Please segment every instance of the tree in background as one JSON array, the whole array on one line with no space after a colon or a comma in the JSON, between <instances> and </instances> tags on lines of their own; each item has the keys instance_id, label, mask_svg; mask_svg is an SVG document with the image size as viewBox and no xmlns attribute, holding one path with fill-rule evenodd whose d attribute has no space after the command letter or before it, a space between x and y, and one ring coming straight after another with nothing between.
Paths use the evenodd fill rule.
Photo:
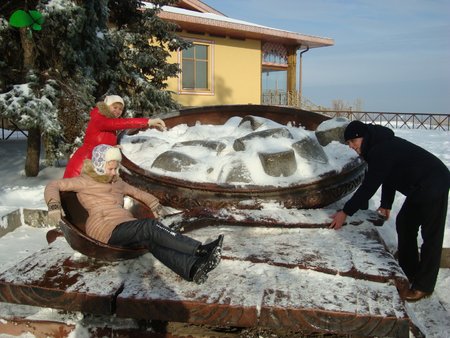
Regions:
<instances>
[{"instance_id":1,"label":"tree in background","mask_svg":"<svg viewBox=\"0 0 450 338\"><path fill-rule=\"evenodd\" d=\"M338 99L332 100L332 110L335 111L362 111L363 104L363 100L361 98L357 98L353 103L353 104L345 102L342 99Z\"/></svg>"},{"instance_id":2,"label":"tree in background","mask_svg":"<svg viewBox=\"0 0 450 338\"><path fill-rule=\"evenodd\" d=\"M70 153L81 141L90 108L106 94L118 94L125 98L128 116L149 116L156 112L164 112L179 107L166 90L166 78L176 76L179 70L177 64L167 64L168 52L185 48L190 44L175 35L175 25L161 20L157 15L163 5L170 5L177 0L154 0L152 6L143 7L144 2L132 0L61 0L57 1L25 0L0 4L0 116L12 120L28 131L27 159L25 165L26 176L36 176L39 171L41 136L45 137L46 159L53 163L54 156ZM14 28L8 21L13 12L19 9L39 11L43 17L42 30L33 31L30 27ZM59 137L65 142L57 142Z\"/></svg>"}]
</instances>

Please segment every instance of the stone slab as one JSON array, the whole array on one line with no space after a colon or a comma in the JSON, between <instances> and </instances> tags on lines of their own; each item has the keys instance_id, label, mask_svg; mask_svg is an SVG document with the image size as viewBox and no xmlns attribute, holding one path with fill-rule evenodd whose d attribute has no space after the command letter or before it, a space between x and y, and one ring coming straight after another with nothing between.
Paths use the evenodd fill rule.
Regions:
<instances>
[{"instance_id":1,"label":"stone slab","mask_svg":"<svg viewBox=\"0 0 450 338\"><path fill-rule=\"evenodd\" d=\"M114 300L123 283L121 277L114 273L114 264L106 265L102 262L92 260L73 251L64 240L60 239L50 246L28 257L11 268L6 270L0 274L0 301L12 303L23 304L98 314L112 314Z\"/></svg>"},{"instance_id":2,"label":"stone slab","mask_svg":"<svg viewBox=\"0 0 450 338\"><path fill-rule=\"evenodd\" d=\"M148 254L133 260L118 262L102 262L93 260L74 252L61 237L47 248L31 256L0 274L0 301L49 307L95 314L113 314L120 318L133 318L139 320L157 320L214 326L283 328L306 333L311 332L408 337L409 320L397 289L404 277L392 257L383 250L383 246L372 227L347 227L340 231L320 229L249 227L224 225L193 229L188 235L204 242L216 237L218 233L225 233L222 262L209 276L208 282L201 285L185 281Z\"/></svg>"}]
</instances>

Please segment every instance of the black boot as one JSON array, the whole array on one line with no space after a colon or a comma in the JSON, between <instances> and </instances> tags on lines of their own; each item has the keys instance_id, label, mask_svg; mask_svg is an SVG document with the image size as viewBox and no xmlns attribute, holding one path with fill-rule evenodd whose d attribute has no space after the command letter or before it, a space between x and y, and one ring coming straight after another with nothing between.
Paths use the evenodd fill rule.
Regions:
<instances>
[{"instance_id":1,"label":"black boot","mask_svg":"<svg viewBox=\"0 0 450 338\"><path fill-rule=\"evenodd\" d=\"M223 239L223 235L219 235L219 236L216 240L205 245L201 245L197 251L198 259L194 264L191 270L191 277L194 282L198 284L204 283L207 279L207 274L211 271L217 267L220 262L221 258Z\"/></svg>"},{"instance_id":2,"label":"black boot","mask_svg":"<svg viewBox=\"0 0 450 338\"><path fill-rule=\"evenodd\" d=\"M223 235L219 235L219 237L215 240L209 243L202 245L199 246L196 252L196 255L199 256L204 256L209 254L211 250L215 249L219 249L221 251L222 244L223 240Z\"/></svg>"},{"instance_id":3,"label":"black boot","mask_svg":"<svg viewBox=\"0 0 450 338\"><path fill-rule=\"evenodd\" d=\"M196 252L197 256L207 256L212 252L210 251L214 251L214 256L216 259L211 269L211 270L215 268L216 268L220 261L222 252L223 237L225 237L223 235L219 235L219 237L215 240L211 242L204 245L200 245Z\"/></svg>"}]
</instances>

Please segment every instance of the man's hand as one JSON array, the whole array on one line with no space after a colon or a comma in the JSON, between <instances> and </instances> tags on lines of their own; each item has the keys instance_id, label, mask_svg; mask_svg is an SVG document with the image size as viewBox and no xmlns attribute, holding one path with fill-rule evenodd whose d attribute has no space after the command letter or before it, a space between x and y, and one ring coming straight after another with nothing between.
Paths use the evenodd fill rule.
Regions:
<instances>
[{"instance_id":1,"label":"man's hand","mask_svg":"<svg viewBox=\"0 0 450 338\"><path fill-rule=\"evenodd\" d=\"M332 216L333 220L328 228L337 230L341 228L345 222L347 215L342 211L338 211Z\"/></svg>"},{"instance_id":2,"label":"man's hand","mask_svg":"<svg viewBox=\"0 0 450 338\"><path fill-rule=\"evenodd\" d=\"M158 118L153 118L155 119L149 119L148 122L148 126L150 127L154 127L160 130L165 130L167 129L165 123L162 119Z\"/></svg>"},{"instance_id":3,"label":"man's hand","mask_svg":"<svg viewBox=\"0 0 450 338\"><path fill-rule=\"evenodd\" d=\"M388 220L390 216L390 209L387 209L379 207L377 210L378 214L386 220Z\"/></svg>"}]
</instances>

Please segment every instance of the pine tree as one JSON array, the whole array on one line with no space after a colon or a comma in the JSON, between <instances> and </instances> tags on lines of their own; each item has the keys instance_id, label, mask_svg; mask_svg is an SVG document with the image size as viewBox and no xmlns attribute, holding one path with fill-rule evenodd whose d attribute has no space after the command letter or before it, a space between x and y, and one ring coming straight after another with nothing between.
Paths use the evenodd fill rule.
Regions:
<instances>
[{"instance_id":1,"label":"pine tree","mask_svg":"<svg viewBox=\"0 0 450 338\"><path fill-rule=\"evenodd\" d=\"M116 26L110 30L110 37L115 43L118 48L117 53L113 56L118 66L112 75L107 92L116 93L122 93L125 97L129 107L137 114L146 116L154 112L162 112L179 107L172 99L169 92L165 90L167 85L166 80L177 75L179 71L178 64L168 64L166 60L170 51L187 48L190 44L176 35L176 25L160 19L157 15L161 10L162 6L178 2L174 0L156 0L150 5L140 1L115 0L110 2L110 22ZM146 11L139 11L135 8L146 8Z\"/></svg>"},{"instance_id":2,"label":"pine tree","mask_svg":"<svg viewBox=\"0 0 450 338\"><path fill-rule=\"evenodd\" d=\"M26 1L0 6L0 116L11 119L28 130L28 147L25 173L28 177L38 175L41 134L45 136L47 159L52 160L51 155L67 154L82 139L90 108L106 94L117 94L123 96L126 102L128 115L141 115L145 116L177 108L177 104L166 90L166 78L178 75L178 65L167 64L168 51L186 48L189 44L177 36L174 25L163 21L157 16L162 6L177 2L173 0L154 1L154 5L145 7L142 1L113 0L92 0ZM41 31L33 31L29 28L15 29L8 24L8 18L17 7L41 11L45 19ZM55 140L63 140L57 147Z\"/></svg>"}]
</instances>

